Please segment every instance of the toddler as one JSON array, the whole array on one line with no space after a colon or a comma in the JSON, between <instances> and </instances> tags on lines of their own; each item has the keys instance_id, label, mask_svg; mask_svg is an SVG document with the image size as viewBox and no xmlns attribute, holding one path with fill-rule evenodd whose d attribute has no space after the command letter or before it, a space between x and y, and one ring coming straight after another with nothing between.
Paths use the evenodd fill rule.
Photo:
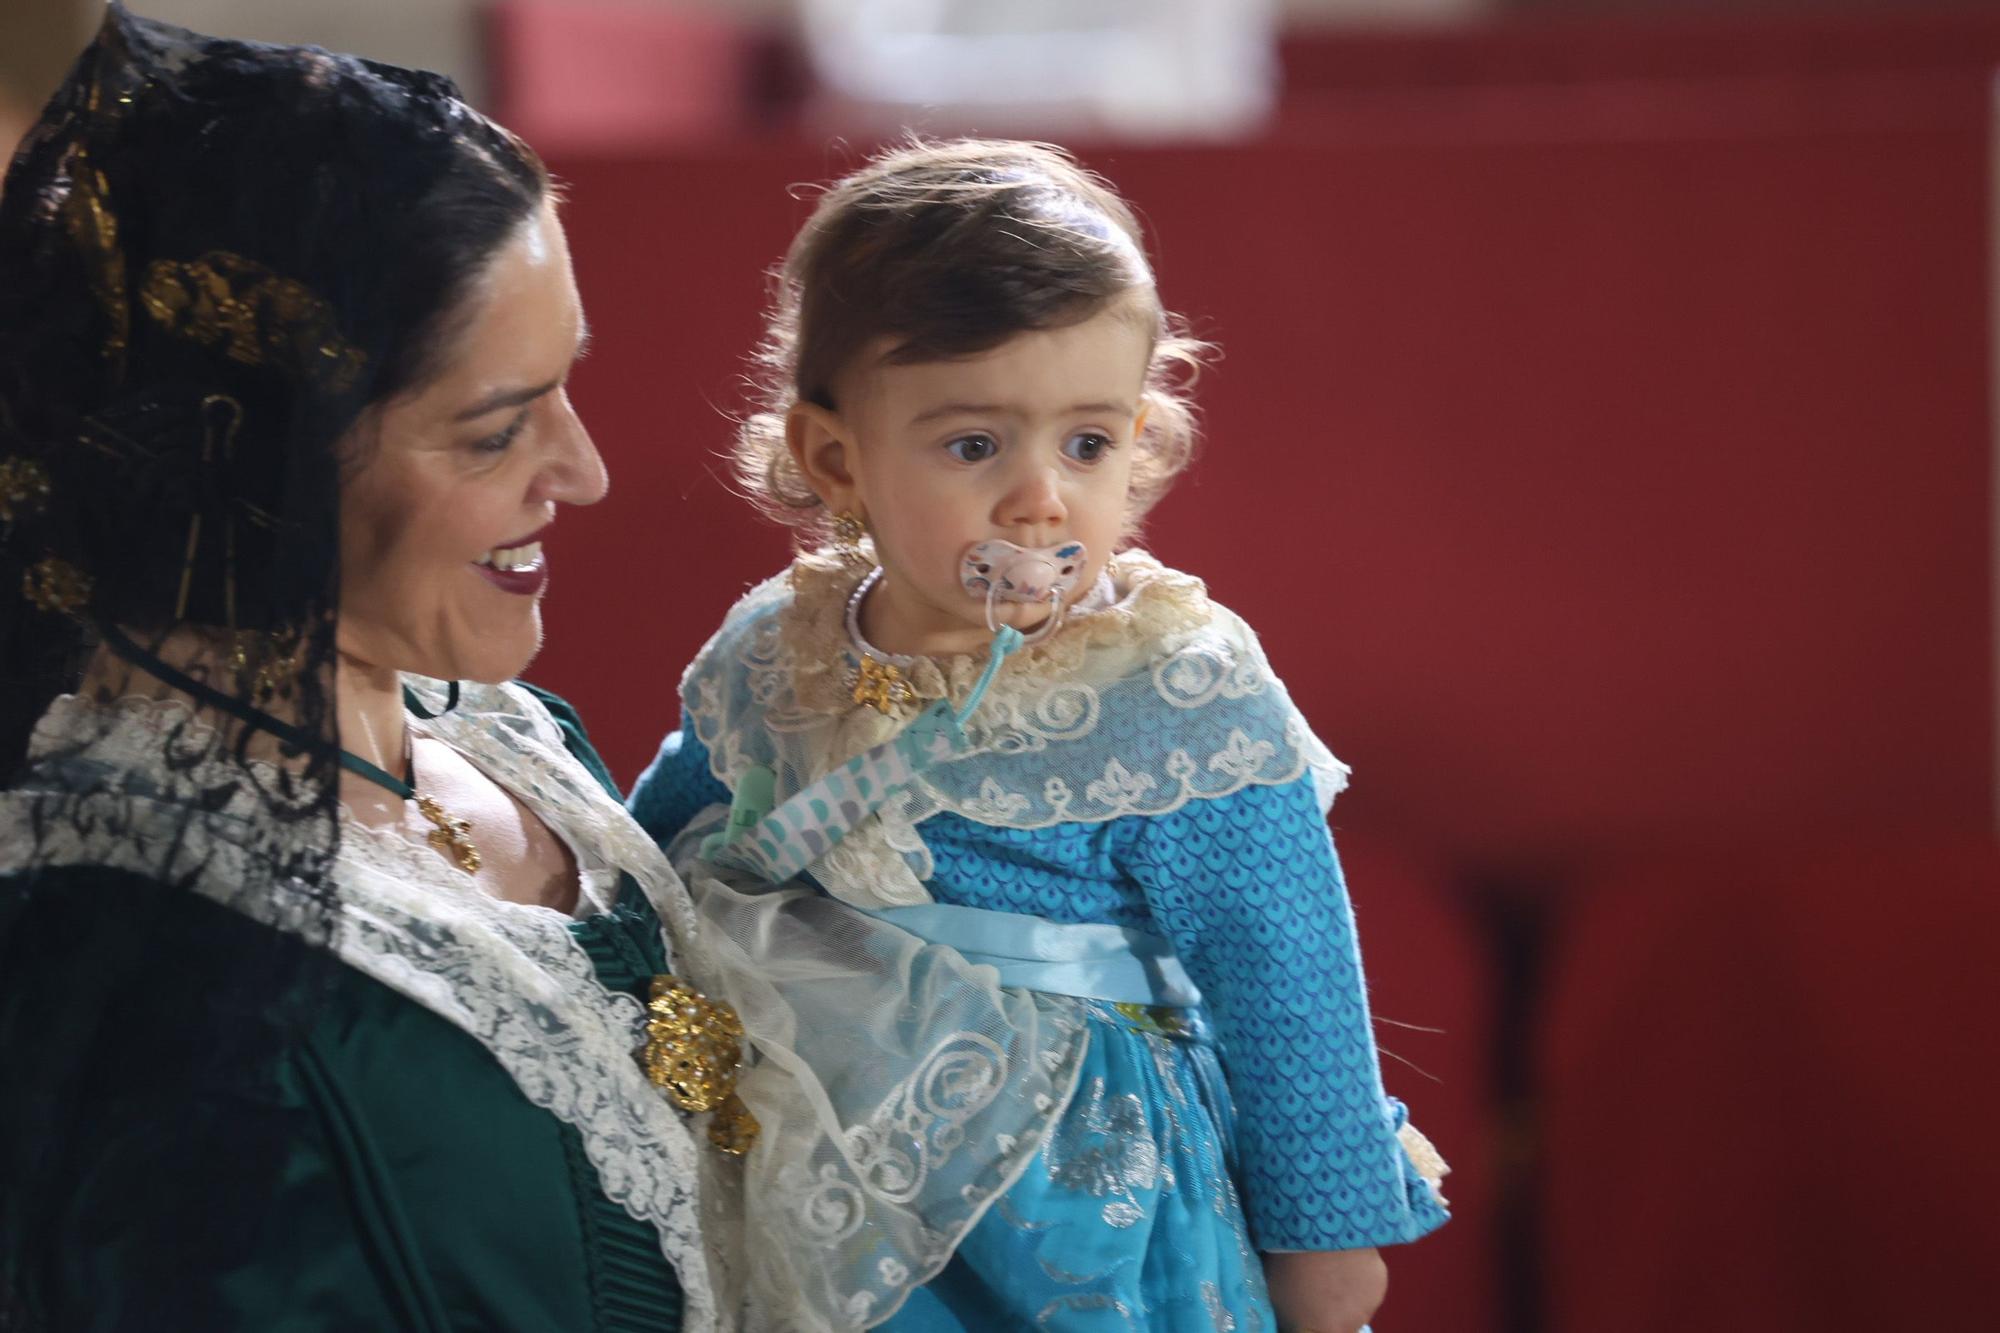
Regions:
<instances>
[{"instance_id":1,"label":"toddler","mask_svg":"<svg viewBox=\"0 0 2000 1333\"><path fill-rule=\"evenodd\" d=\"M1132 212L1103 182L1048 146L977 141L903 146L825 192L785 261L761 359L767 400L740 430L737 473L760 507L800 532L803 555L741 600L684 676L684 717L632 794L633 812L672 852L739 977L727 990L761 1059L740 1089L762 1130L745 1164L753 1328L1355 1331L1370 1317L1386 1282L1377 1247L1414 1240L1444 1222L1435 1157L1382 1088L1348 898L1324 817L1347 772L1310 732L1244 622L1208 598L1201 583L1130 545L1137 525L1188 459L1194 430L1183 388L1198 351L1163 308Z\"/></svg>"}]
</instances>

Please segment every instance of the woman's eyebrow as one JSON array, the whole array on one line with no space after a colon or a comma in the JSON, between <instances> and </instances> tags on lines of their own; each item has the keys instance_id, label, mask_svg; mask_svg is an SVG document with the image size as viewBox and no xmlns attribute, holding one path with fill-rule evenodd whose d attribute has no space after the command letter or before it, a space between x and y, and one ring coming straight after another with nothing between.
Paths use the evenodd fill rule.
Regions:
<instances>
[{"instance_id":1,"label":"woman's eyebrow","mask_svg":"<svg viewBox=\"0 0 2000 1333\"><path fill-rule=\"evenodd\" d=\"M520 406L544 395L561 386L564 380L558 379L537 387L497 391L455 415L454 421L467 421L509 407ZM587 319L580 319L572 361L582 359L588 352L592 338L592 332Z\"/></svg>"},{"instance_id":2,"label":"woman's eyebrow","mask_svg":"<svg viewBox=\"0 0 2000 1333\"><path fill-rule=\"evenodd\" d=\"M471 420L510 407L523 405L551 392L562 384L562 380L558 379L533 387L498 391L483 398L470 407L456 414L453 420L459 422Z\"/></svg>"}]
</instances>

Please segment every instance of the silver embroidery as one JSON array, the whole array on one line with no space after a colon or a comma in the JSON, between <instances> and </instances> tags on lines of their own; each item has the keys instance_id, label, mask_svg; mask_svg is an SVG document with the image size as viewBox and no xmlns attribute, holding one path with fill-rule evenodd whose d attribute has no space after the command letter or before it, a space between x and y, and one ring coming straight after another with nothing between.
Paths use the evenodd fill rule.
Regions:
<instances>
[{"instance_id":1,"label":"silver embroidery","mask_svg":"<svg viewBox=\"0 0 2000 1333\"><path fill-rule=\"evenodd\" d=\"M1202 1297L1210 1317L1214 1333L1233 1333L1237 1326L1236 1320L1227 1308L1215 1283L1211 1282L1203 1282L1201 1288Z\"/></svg>"},{"instance_id":2,"label":"silver embroidery","mask_svg":"<svg viewBox=\"0 0 2000 1333\"><path fill-rule=\"evenodd\" d=\"M1173 1170L1164 1160L1161 1144L1155 1140L1143 1103L1135 1093L1107 1097L1105 1080L1093 1078L1086 1097L1067 1117L1045 1149L1046 1167L1053 1184L1097 1197L1111 1196L1100 1213L1107 1226L1126 1229L1146 1216L1139 1194L1174 1186Z\"/></svg>"}]
</instances>

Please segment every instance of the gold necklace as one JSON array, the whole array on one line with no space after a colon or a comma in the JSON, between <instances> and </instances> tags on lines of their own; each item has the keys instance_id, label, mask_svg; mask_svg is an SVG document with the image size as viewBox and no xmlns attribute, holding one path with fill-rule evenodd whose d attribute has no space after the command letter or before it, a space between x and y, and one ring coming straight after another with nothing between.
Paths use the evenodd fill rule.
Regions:
<instances>
[{"instance_id":1,"label":"gold necklace","mask_svg":"<svg viewBox=\"0 0 2000 1333\"><path fill-rule=\"evenodd\" d=\"M477 873L482 863L481 854L470 836L472 827L469 820L452 816L434 796L416 791L414 781L414 738L408 740L407 770L411 779L406 783L407 799L413 799L419 813L434 826L426 838L430 845L450 857L459 868L469 874Z\"/></svg>"},{"instance_id":2,"label":"gold necklace","mask_svg":"<svg viewBox=\"0 0 2000 1333\"><path fill-rule=\"evenodd\" d=\"M469 874L476 873L482 864L480 852L471 837L471 821L452 816L435 797L417 792L414 782L414 741L406 726L406 779L399 779L378 766L345 749L341 751L342 766L362 777L379 785L406 801L413 801L419 813L434 826L427 839L430 845L449 857L459 869ZM372 744L374 739L364 720L362 729Z\"/></svg>"}]
</instances>

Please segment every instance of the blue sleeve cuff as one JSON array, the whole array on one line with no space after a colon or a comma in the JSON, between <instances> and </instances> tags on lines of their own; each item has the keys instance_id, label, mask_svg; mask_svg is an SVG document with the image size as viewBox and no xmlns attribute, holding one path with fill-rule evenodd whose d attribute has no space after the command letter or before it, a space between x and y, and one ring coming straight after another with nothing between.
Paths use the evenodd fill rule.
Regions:
<instances>
[{"instance_id":1,"label":"blue sleeve cuff","mask_svg":"<svg viewBox=\"0 0 2000 1333\"><path fill-rule=\"evenodd\" d=\"M1365 1149L1318 1178L1300 1174L1285 1188L1263 1190L1249 1210L1254 1242L1262 1252L1350 1250L1410 1243L1442 1226L1450 1217L1446 1204L1397 1137L1407 1120L1407 1109L1395 1098L1384 1098L1380 1133L1371 1134Z\"/></svg>"}]
</instances>

